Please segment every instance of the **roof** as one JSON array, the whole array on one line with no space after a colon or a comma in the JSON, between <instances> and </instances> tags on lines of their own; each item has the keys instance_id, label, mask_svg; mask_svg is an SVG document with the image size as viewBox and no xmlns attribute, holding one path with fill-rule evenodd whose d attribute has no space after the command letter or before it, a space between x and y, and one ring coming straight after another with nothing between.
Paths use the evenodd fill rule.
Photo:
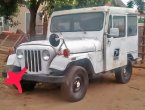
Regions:
<instances>
[{"instance_id":1,"label":"roof","mask_svg":"<svg viewBox=\"0 0 145 110\"><path fill-rule=\"evenodd\" d=\"M71 14L80 13L95 12L103 11L104 12L110 11L110 13L115 14L138 14L138 11L137 10L132 8L118 7L114 7L110 6L112 7L108 6L98 6L100 7L96 7L84 8L76 9L66 10L60 11L56 11L51 15L53 16L60 15Z\"/></svg>"}]
</instances>

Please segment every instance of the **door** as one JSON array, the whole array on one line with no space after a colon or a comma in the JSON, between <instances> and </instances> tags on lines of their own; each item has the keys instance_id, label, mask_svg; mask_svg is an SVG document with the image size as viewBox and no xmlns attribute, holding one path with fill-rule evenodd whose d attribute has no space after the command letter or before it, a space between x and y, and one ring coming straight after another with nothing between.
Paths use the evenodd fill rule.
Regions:
<instances>
[{"instance_id":1,"label":"door","mask_svg":"<svg viewBox=\"0 0 145 110\"><path fill-rule=\"evenodd\" d=\"M127 46L127 53L133 55L134 59L138 58L138 20L137 15L135 15L129 14L127 17L127 44L129 44L129 46Z\"/></svg>"},{"instance_id":2,"label":"door","mask_svg":"<svg viewBox=\"0 0 145 110\"><path fill-rule=\"evenodd\" d=\"M108 32L109 33L110 28L118 28L119 30L119 35L118 37L108 36L107 36L105 44L106 44L106 50L105 48L106 54L105 52L106 61L105 68L106 66L105 70L106 69L105 71L111 70L125 65L127 64L127 60L126 43L126 37L127 39L126 34L126 16L122 15L110 15L109 19L109 23Z\"/></svg>"}]
</instances>

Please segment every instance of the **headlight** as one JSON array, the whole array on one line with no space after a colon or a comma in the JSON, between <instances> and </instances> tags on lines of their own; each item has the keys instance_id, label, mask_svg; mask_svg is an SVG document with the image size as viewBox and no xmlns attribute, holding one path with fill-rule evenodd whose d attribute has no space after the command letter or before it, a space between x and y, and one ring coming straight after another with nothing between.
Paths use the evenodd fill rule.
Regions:
<instances>
[{"instance_id":1,"label":"headlight","mask_svg":"<svg viewBox=\"0 0 145 110\"><path fill-rule=\"evenodd\" d=\"M43 60L48 61L50 57L49 51L48 50L44 50L42 54Z\"/></svg>"},{"instance_id":2,"label":"headlight","mask_svg":"<svg viewBox=\"0 0 145 110\"><path fill-rule=\"evenodd\" d=\"M21 50L17 50L17 52L16 53L18 58L21 59L22 59L24 55L23 56L23 51Z\"/></svg>"}]
</instances>

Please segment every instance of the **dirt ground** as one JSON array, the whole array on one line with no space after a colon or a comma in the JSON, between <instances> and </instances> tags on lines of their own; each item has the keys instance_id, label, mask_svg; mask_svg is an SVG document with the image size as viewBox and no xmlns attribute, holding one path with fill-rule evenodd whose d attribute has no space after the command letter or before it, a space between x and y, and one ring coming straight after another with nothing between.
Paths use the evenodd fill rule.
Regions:
<instances>
[{"instance_id":1,"label":"dirt ground","mask_svg":"<svg viewBox=\"0 0 145 110\"><path fill-rule=\"evenodd\" d=\"M34 91L28 92L22 94L18 94L16 90L14 88L2 85L1 83L0 88L0 110L52 110L145 110L145 70L141 69L134 69L134 72L130 82L127 84L120 84L116 83L114 76L114 74L106 74L101 77L102 78L97 78L95 81L90 83L87 93L84 99L81 101L75 103L71 103L64 100L61 96L61 94L60 89L55 89L44 87L40 87L38 86Z\"/></svg>"}]
</instances>

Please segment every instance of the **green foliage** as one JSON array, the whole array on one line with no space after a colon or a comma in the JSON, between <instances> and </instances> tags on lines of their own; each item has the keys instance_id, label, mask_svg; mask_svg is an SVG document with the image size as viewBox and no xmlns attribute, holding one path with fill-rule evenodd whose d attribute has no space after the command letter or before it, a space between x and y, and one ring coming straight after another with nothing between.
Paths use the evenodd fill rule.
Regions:
<instances>
[{"instance_id":1,"label":"green foliage","mask_svg":"<svg viewBox=\"0 0 145 110\"><path fill-rule=\"evenodd\" d=\"M0 0L0 16L4 16L7 19L11 19L11 21L13 21L11 16L15 16L18 11L18 7L22 5L26 6L29 10L31 15L30 22L30 28L29 26L30 36L36 35L35 34L35 28L36 22L35 24L36 18L36 14L38 9L40 5L40 4L45 3L42 5L46 4L45 5L42 9L44 15L51 15L51 13L55 10L63 10L75 8L81 8L97 6L101 6L108 2L108 1L112 1L110 0Z\"/></svg>"},{"instance_id":2,"label":"green foliage","mask_svg":"<svg viewBox=\"0 0 145 110\"><path fill-rule=\"evenodd\" d=\"M106 4L108 2L112 0L77 0L78 3L76 7L78 8L91 7L98 6L102 6Z\"/></svg>"},{"instance_id":3,"label":"green foliage","mask_svg":"<svg viewBox=\"0 0 145 110\"><path fill-rule=\"evenodd\" d=\"M134 6L134 2L131 0L127 3L127 7L129 8L133 8Z\"/></svg>"},{"instance_id":4,"label":"green foliage","mask_svg":"<svg viewBox=\"0 0 145 110\"><path fill-rule=\"evenodd\" d=\"M37 2L36 0L32 0L30 1L26 1L25 4L28 9L33 8L34 8Z\"/></svg>"},{"instance_id":5,"label":"green foliage","mask_svg":"<svg viewBox=\"0 0 145 110\"><path fill-rule=\"evenodd\" d=\"M145 9L145 1L143 0L130 0L127 5L128 5L129 8L133 8L134 6L135 5L136 5L138 10L140 13L144 13Z\"/></svg>"},{"instance_id":6,"label":"green foliage","mask_svg":"<svg viewBox=\"0 0 145 110\"><path fill-rule=\"evenodd\" d=\"M0 87L4 86L3 85L3 80L0 76Z\"/></svg>"},{"instance_id":7,"label":"green foliage","mask_svg":"<svg viewBox=\"0 0 145 110\"><path fill-rule=\"evenodd\" d=\"M10 19L11 16L15 16L16 15L18 11L18 7L19 5L23 5L27 7L29 9L33 9L37 8L36 11L39 7L40 3L45 3L45 5L42 10L44 12L46 12L46 10L49 15L55 10L63 10L75 8L82 8L87 7L100 6L104 5L107 2L112 0L0 0L0 16L4 16L6 19Z\"/></svg>"},{"instance_id":8,"label":"green foliage","mask_svg":"<svg viewBox=\"0 0 145 110\"><path fill-rule=\"evenodd\" d=\"M43 14L50 15L52 15L50 14L54 11L64 10L71 9L74 7L75 7L76 3L75 4L75 0L45 0L44 2L45 6L42 8Z\"/></svg>"},{"instance_id":9,"label":"green foliage","mask_svg":"<svg viewBox=\"0 0 145 110\"><path fill-rule=\"evenodd\" d=\"M81 8L90 7L99 6L106 5L104 4L110 1L110 2L113 0L45 0L45 7L42 9L44 13L49 14L47 15L51 15L51 14L53 11L64 10L76 8Z\"/></svg>"},{"instance_id":10,"label":"green foliage","mask_svg":"<svg viewBox=\"0 0 145 110\"><path fill-rule=\"evenodd\" d=\"M54 9L55 11L58 10L71 9L73 6L73 1L75 0L55 0L53 6L54 4Z\"/></svg>"},{"instance_id":11,"label":"green foliage","mask_svg":"<svg viewBox=\"0 0 145 110\"><path fill-rule=\"evenodd\" d=\"M6 19L10 19L12 17L10 16L15 16L18 11L18 3L17 5L18 1L19 0L0 0L0 16L2 16L6 18Z\"/></svg>"},{"instance_id":12,"label":"green foliage","mask_svg":"<svg viewBox=\"0 0 145 110\"><path fill-rule=\"evenodd\" d=\"M144 0L134 0L134 1L137 6L138 10L140 13L144 13L145 9L145 4Z\"/></svg>"},{"instance_id":13,"label":"green foliage","mask_svg":"<svg viewBox=\"0 0 145 110\"><path fill-rule=\"evenodd\" d=\"M138 23L144 23L145 25L145 18L141 18L141 16L138 21Z\"/></svg>"},{"instance_id":14,"label":"green foliage","mask_svg":"<svg viewBox=\"0 0 145 110\"><path fill-rule=\"evenodd\" d=\"M65 2L61 2L63 1L61 0L55 0L54 6L55 5L54 7L56 11L57 9L62 10L66 9L79 8L83 8L87 7L102 6L104 5L108 2L113 0L63 0Z\"/></svg>"}]
</instances>

